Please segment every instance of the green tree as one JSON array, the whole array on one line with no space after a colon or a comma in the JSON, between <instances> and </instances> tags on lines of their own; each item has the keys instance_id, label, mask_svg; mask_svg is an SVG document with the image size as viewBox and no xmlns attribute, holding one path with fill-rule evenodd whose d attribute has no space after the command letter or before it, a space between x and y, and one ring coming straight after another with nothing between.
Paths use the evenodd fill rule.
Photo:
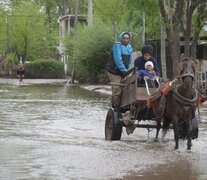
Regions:
<instances>
[{"instance_id":1,"label":"green tree","mask_svg":"<svg viewBox=\"0 0 207 180\"><path fill-rule=\"evenodd\" d=\"M57 1L55 0L49 0L51 1L45 0L37 0L36 3L40 6L42 10L45 14L46 15L45 22L49 27L50 28L50 32L54 31L52 30L58 29L58 21L57 21L59 17L59 14L57 10Z\"/></svg>"},{"instance_id":2,"label":"green tree","mask_svg":"<svg viewBox=\"0 0 207 180\"><path fill-rule=\"evenodd\" d=\"M160 23L161 21L159 11L159 7L157 1L151 0L141 0L137 1L131 0L126 0L122 1L116 0L98 0L100 1L95 1L94 6L94 10L95 18L100 19L105 22L107 26L111 26L113 27L114 37L116 41L117 39L117 33L120 33L122 31L127 31L131 32L132 36L131 43L134 49L135 50L139 50L137 49L141 47L142 33L142 27L143 19L142 21L143 13L145 13L145 17L146 23L145 33L146 39L159 38L160 36Z\"/></svg>"},{"instance_id":3,"label":"green tree","mask_svg":"<svg viewBox=\"0 0 207 180\"><path fill-rule=\"evenodd\" d=\"M0 10L0 25L1 23L0 30L0 52L1 54L6 51L7 41L7 34L6 21L7 19L6 12L3 11L5 10Z\"/></svg>"},{"instance_id":4,"label":"green tree","mask_svg":"<svg viewBox=\"0 0 207 180\"><path fill-rule=\"evenodd\" d=\"M54 52L56 42L54 33L49 33L49 28L45 23L45 17L44 13L40 11L40 7L35 3L21 1L13 10L12 14L10 17L10 26L9 24L10 30L10 50L23 57L23 60L32 59L33 59L41 55L45 52L50 51L51 45L52 43L53 49Z\"/></svg>"},{"instance_id":5,"label":"green tree","mask_svg":"<svg viewBox=\"0 0 207 180\"><path fill-rule=\"evenodd\" d=\"M72 37L69 36L66 45L67 43L67 48L69 56L69 65L73 66L73 58L75 59L76 67L76 75L78 78L80 82L97 83L103 83L106 79L106 75L105 68L107 61L108 63L109 56L111 52L111 48L113 43L111 28L105 26L105 24L100 22L99 23L95 22L93 26L84 26L78 27L77 36L77 41L74 45L73 42ZM72 47L71 49L71 45L73 45Z\"/></svg>"},{"instance_id":6,"label":"green tree","mask_svg":"<svg viewBox=\"0 0 207 180\"><path fill-rule=\"evenodd\" d=\"M124 15L124 0L97 0L99 1L95 1L94 5L95 17L109 25L112 26L114 35L115 42L117 39L117 32L119 32L120 27L122 23Z\"/></svg>"},{"instance_id":7,"label":"green tree","mask_svg":"<svg viewBox=\"0 0 207 180\"><path fill-rule=\"evenodd\" d=\"M156 0L158 1L150 0L141 0L137 1L129 0L125 1L127 7L126 11L128 20L126 21L131 21L130 28L135 29L141 25L141 16L144 11L146 15L146 39L152 39L160 37L160 30L161 24L163 21L166 30L168 45L167 52L169 57L168 62L172 62L173 66L172 70L175 77L179 72L177 65L180 59L180 36L184 36L185 40L185 45L184 49L185 51L185 55L191 57L196 58L196 47L199 40L199 35L206 19L207 13L207 9L206 0ZM168 78L174 78L172 76Z\"/></svg>"},{"instance_id":8,"label":"green tree","mask_svg":"<svg viewBox=\"0 0 207 180\"><path fill-rule=\"evenodd\" d=\"M50 21L55 17L57 17L56 21L60 15L61 16L62 16L66 14L75 14L75 6L76 0L38 0L34 1L36 2L40 5L44 7L46 13L49 21ZM85 14L87 11L86 6L87 8L87 0L81 0L79 3L79 14Z\"/></svg>"},{"instance_id":9,"label":"green tree","mask_svg":"<svg viewBox=\"0 0 207 180\"><path fill-rule=\"evenodd\" d=\"M143 12L145 15L146 27L145 31L146 39L160 38L160 23L161 19L160 18L159 7L157 1L151 0L141 0L137 1L131 0L126 0L125 3L125 10L126 14L125 18L131 30L136 32L140 34L141 28L138 27L141 27L143 22L142 23Z\"/></svg>"},{"instance_id":10,"label":"green tree","mask_svg":"<svg viewBox=\"0 0 207 180\"><path fill-rule=\"evenodd\" d=\"M13 10L13 14L10 18L10 30L11 50L15 50L17 54L21 55L23 58L25 60L33 54L35 55L38 47L40 46L40 38L43 37L42 32L43 32L44 18L44 14L43 14L39 12L39 8L36 4L29 2L22 2Z\"/></svg>"},{"instance_id":11,"label":"green tree","mask_svg":"<svg viewBox=\"0 0 207 180\"><path fill-rule=\"evenodd\" d=\"M8 54L4 63L5 68L6 72L6 74L10 75L14 74L15 68L18 62L17 61L15 57L15 54L13 53L9 53L11 54Z\"/></svg>"},{"instance_id":12,"label":"green tree","mask_svg":"<svg viewBox=\"0 0 207 180\"><path fill-rule=\"evenodd\" d=\"M196 46L201 29L203 25L204 19L205 19L207 15L206 10L207 12L207 1L205 0L179 0L181 1L176 0L166 1L162 0L158 0L161 14L166 30L167 37L168 43L168 50L170 61L172 62L173 66L173 75L175 76L179 74L179 70L177 67L177 65L180 60L180 34L183 34L185 38L185 54L186 56L195 58L196 56ZM197 22L196 20L194 25L193 23L193 16L196 15L197 17ZM190 40L193 35L193 41ZM191 47L195 49L190 50ZM192 45L190 46L190 45L192 41ZM193 30L194 28L194 32L193 34ZM174 77L169 77L172 78Z\"/></svg>"},{"instance_id":13,"label":"green tree","mask_svg":"<svg viewBox=\"0 0 207 180\"><path fill-rule=\"evenodd\" d=\"M132 44L134 50L136 51L141 48L144 39L156 39L160 38L160 22L159 7L157 2L153 0L141 0L137 1L131 0L125 0L124 3L124 24L126 28L127 26L129 30L132 34L131 44ZM142 23L144 19L145 23Z\"/></svg>"}]
</instances>

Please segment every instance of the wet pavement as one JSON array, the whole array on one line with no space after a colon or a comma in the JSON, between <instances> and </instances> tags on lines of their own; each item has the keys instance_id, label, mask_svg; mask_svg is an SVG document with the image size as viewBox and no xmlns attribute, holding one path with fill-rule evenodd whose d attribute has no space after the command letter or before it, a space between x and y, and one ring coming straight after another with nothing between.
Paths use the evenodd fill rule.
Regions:
<instances>
[{"instance_id":1,"label":"wet pavement","mask_svg":"<svg viewBox=\"0 0 207 180\"><path fill-rule=\"evenodd\" d=\"M171 179L182 180L187 179L192 180L196 179L201 180L207 179L207 168L206 164L207 160L207 110L203 108L200 123L199 139L193 141L193 146L190 152L186 150L186 141L180 141L180 150L174 151L173 131L169 131L164 142L154 143L155 130L150 131L149 138L147 129L137 128L133 134L128 136L124 128L121 141L104 141L104 134L105 118L110 104L110 96L85 90L77 86L73 86L60 84L56 85L30 84L23 86L12 84L0 84L0 173L0 179L125 179L158 180Z\"/></svg>"}]
</instances>

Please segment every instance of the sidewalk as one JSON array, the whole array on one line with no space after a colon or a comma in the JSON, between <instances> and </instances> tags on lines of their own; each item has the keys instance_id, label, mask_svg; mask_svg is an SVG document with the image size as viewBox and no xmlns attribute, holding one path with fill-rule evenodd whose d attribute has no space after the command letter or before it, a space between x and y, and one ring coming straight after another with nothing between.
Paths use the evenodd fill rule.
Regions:
<instances>
[{"instance_id":1,"label":"sidewalk","mask_svg":"<svg viewBox=\"0 0 207 180\"><path fill-rule=\"evenodd\" d=\"M23 79L23 81L22 85L41 84L67 84L68 80L69 79ZM107 85L80 85L80 87L90 91L100 92L99 93L111 95L111 86ZM4 78L0 78L0 84L5 84L18 85L18 79L12 79Z\"/></svg>"},{"instance_id":2,"label":"sidewalk","mask_svg":"<svg viewBox=\"0 0 207 180\"><path fill-rule=\"evenodd\" d=\"M36 84L66 84L68 80L66 79L23 79L23 83L22 83L23 85ZM18 79L14 79L0 78L0 84L5 84L18 85Z\"/></svg>"}]
</instances>

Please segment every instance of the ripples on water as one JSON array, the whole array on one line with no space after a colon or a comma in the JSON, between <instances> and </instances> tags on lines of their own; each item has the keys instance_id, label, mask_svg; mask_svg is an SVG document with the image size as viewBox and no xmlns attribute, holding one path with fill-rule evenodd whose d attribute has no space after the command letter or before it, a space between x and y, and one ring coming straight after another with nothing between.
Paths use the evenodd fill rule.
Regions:
<instances>
[{"instance_id":1,"label":"ripples on water","mask_svg":"<svg viewBox=\"0 0 207 180\"><path fill-rule=\"evenodd\" d=\"M70 87L50 86L46 86L24 86L20 88L13 87L9 87L6 91L2 90L0 94L1 100L1 122L4 124L1 124L1 129L5 129L5 130L13 128L20 133L26 132L31 133L35 133L35 131L38 131L38 136L42 133L46 135L50 135L54 134L57 138L57 135L62 136L62 135L66 136L70 134L64 132L76 131L76 133L81 132L80 135L84 135L83 131L90 131L97 122L101 122L100 119L102 119L108 104L108 96L101 96L97 94L94 98L94 94L84 90L77 87ZM10 131L5 134L6 137L9 133L13 133ZM28 138L26 136L21 138Z\"/></svg>"},{"instance_id":2,"label":"ripples on water","mask_svg":"<svg viewBox=\"0 0 207 180\"><path fill-rule=\"evenodd\" d=\"M176 161L179 166L188 166L191 162L196 161L189 169L185 168L181 173L191 172L193 176L186 177L193 179L196 173L205 175L206 168L203 164L202 160L207 160L205 151L206 147L206 125L202 122L201 139L194 142L192 153L186 153L186 142L180 142L180 151L174 151L173 133L169 132L165 144L157 144L152 142L155 131L151 132L149 142L147 142L147 133L146 129L137 129L132 136L127 136L124 130L122 141L108 142L104 140L104 132L105 118L107 111L110 106L110 97L81 89L77 86L44 85L26 86L19 87L7 85L1 85L0 90L0 175L0 179L100 179L123 178L135 176L140 178L149 177L167 177L166 173L158 173L153 167L161 165L160 170L166 168L161 166L166 163L170 166L166 169L177 169L174 166ZM149 171L156 172L144 174ZM203 159L199 158L201 154Z\"/></svg>"}]
</instances>

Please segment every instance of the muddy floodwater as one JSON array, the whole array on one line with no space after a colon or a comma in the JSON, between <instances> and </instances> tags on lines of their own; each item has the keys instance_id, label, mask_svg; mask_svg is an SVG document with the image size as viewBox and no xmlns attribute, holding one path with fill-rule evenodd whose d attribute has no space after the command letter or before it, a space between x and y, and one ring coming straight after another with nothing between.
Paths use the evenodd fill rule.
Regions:
<instances>
[{"instance_id":1,"label":"muddy floodwater","mask_svg":"<svg viewBox=\"0 0 207 180\"><path fill-rule=\"evenodd\" d=\"M169 131L164 142L157 143L153 142L155 130L149 132L145 129L136 129L132 135L127 135L124 127L121 141L110 142L104 140L104 133L105 119L107 111L110 106L110 96L92 92L82 89L77 86L55 85L29 85L20 87L5 84L0 86L0 180L25 180L34 179L55 180L59 179L63 180L74 179L129 179L133 180L137 179L146 180L207 180L207 116L206 108L202 110L202 115L200 122L199 138L193 141L193 146L190 152L186 150L186 141L179 141L180 146L179 150L174 151L173 131Z\"/></svg>"}]
</instances>

